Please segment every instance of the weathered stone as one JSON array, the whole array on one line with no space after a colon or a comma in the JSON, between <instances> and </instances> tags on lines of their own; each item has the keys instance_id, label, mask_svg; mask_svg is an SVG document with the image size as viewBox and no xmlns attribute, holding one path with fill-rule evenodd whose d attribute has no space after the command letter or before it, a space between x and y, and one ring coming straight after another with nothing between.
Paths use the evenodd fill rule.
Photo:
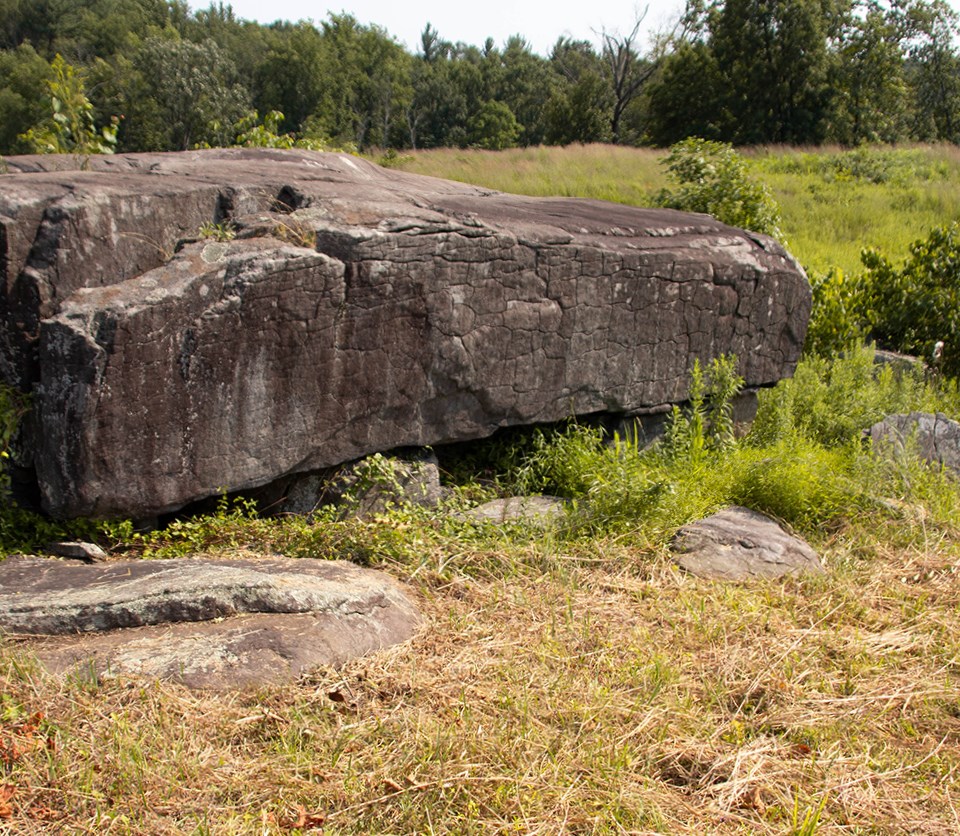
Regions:
<instances>
[{"instance_id":1,"label":"weathered stone","mask_svg":"<svg viewBox=\"0 0 960 836\"><path fill-rule=\"evenodd\" d=\"M290 680L317 665L339 665L351 658L404 641L412 635L420 621L415 606L386 575L347 563L305 559L223 560L199 559L136 561L89 566L49 559L21 558L0 562L0 629L16 634L48 637L30 643L40 660L54 672L91 671L98 675L125 674L173 679L200 688L228 688Z\"/></svg>"},{"instance_id":2,"label":"weathered stone","mask_svg":"<svg viewBox=\"0 0 960 836\"><path fill-rule=\"evenodd\" d=\"M555 522L563 516L566 503L562 498L549 496L533 495L496 499L462 512L460 516L481 521L490 521L500 523L522 521L543 525Z\"/></svg>"},{"instance_id":3,"label":"weathered stone","mask_svg":"<svg viewBox=\"0 0 960 836\"><path fill-rule=\"evenodd\" d=\"M699 577L718 580L739 581L754 578L773 578L805 572L820 573L824 571L818 555L806 542L785 532L776 522L762 514L740 507L730 507L702 520L683 526L678 532L671 545L677 564L686 571Z\"/></svg>"},{"instance_id":4,"label":"weathered stone","mask_svg":"<svg viewBox=\"0 0 960 836\"><path fill-rule=\"evenodd\" d=\"M334 479L327 499L341 506L345 514L362 517L384 512L391 507L410 505L426 507L435 507L443 497L437 458L430 450L417 454L412 453L404 458L385 456L373 456L343 467Z\"/></svg>"},{"instance_id":5,"label":"weathered stone","mask_svg":"<svg viewBox=\"0 0 960 836\"><path fill-rule=\"evenodd\" d=\"M49 554L61 557L80 560L90 563L105 561L108 555L97 544L77 541L64 541L50 544L46 549Z\"/></svg>"},{"instance_id":6,"label":"weathered stone","mask_svg":"<svg viewBox=\"0 0 960 836\"><path fill-rule=\"evenodd\" d=\"M35 394L28 438L44 509L58 516L156 515L216 493L259 487L286 475L315 471L379 451L485 437L499 428L602 412L632 414L686 400L691 362L735 352L748 387L769 385L791 372L803 344L811 293L803 272L775 241L725 226L706 216L636 208L587 200L524 198L383 169L349 156L293 151L232 149L89 159L90 171L67 171L68 160L8 157L9 174L0 176L0 262L3 266L4 377ZM186 243L204 221L230 222L238 231L237 241Z\"/></svg>"},{"instance_id":7,"label":"weathered stone","mask_svg":"<svg viewBox=\"0 0 960 836\"><path fill-rule=\"evenodd\" d=\"M892 445L895 449L903 450L906 443L913 441L916 445L917 454L926 461L940 465L956 473L960 473L960 424L941 413L914 413L889 415L871 427L869 433L874 445Z\"/></svg>"}]
</instances>

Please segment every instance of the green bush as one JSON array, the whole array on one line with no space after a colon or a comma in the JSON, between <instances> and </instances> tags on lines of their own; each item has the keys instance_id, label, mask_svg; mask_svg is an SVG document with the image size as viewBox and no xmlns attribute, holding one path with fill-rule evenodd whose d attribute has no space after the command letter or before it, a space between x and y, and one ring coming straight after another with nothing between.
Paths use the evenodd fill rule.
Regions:
<instances>
[{"instance_id":1,"label":"green bush","mask_svg":"<svg viewBox=\"0 0 960 836\"><path fill-rule=\"evenodd\" d=\"M41 123L33 127L18 138L27 144L35 154L112 154L116 146L120 118L112 117L110 125L97 129L94 120L94 109L85 92L83 73L64 61L58 53L51 64L52 78L44 82L49 99L51 114Z\"/></svg>"},{"instance_id":2,"label":"green bush","mask_svg":"<svg viewBox=\"0 0 960 836\"><path fill-rule=\"evenodd\" d=\"M782 240L780 212L775 200L764 185L750 177L745 159L729 144L694 138L689 138L672 146L664 161L667 167L667 177L676 187L663 189L655 198L656 205L685 211L706 213L729 225L767 234Z\"/></svg>"},{"instance_id":3,"label":"green bush","mask_svg":"<svg viewBox=\"0 0 960 836\"><path fill-rule=\"evenodd\" d=\"M931 359L936 342L943 341L941 364L943 372L952 377L960 376L960 224L955 223L932 230L927 239L915 241L910 247L910 255L898 268L875 249L863 252L862 260L866 268L863 282L873 336L882 346Z\"/></svg>"},{"instance_id":4,"label":"green bush","mask_svg":"<svg viewBox=\"0 0 960 836\"><path fill-rule=\"evenodd\" d=\"M810 276L813 299L813 304L804 349L806 353L828 357L836 356L863 345L869 331L867 304L864 281L861 276L847 276L837 267L824 274Z\"/></svg>"},{"instance_id":5,"label":"green bush","mask_svg":"<svg viewBox=\"0 0 960 836\"><path fill-rule=\"evenodd\" d=\"M773 444L796 433L826 447L836 447L859 441L864 430L890 413L916 411L943 411L956 414L960 408L956 384L949 382L934 383L918 365L912 372L895 373L891 366L874 364L874 350L869 347L857 347L836 358L808 357L799 364L792 379L782 381L775 387L761 392L758 412L747 442L758 447Z\"/></svg>"}]
</instances>

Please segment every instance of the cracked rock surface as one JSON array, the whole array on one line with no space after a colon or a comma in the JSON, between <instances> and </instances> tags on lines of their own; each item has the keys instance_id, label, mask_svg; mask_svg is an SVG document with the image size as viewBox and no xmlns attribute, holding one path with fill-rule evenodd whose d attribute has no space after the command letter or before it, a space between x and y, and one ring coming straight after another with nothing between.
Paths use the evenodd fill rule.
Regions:
<instances>
[{"instance_id":1,"label":"cracked rock surface","mask_svg":"<svg viewBox=\"0 0 960 836\"><path fill-rule=\"evenodd\" d=\"M344 562L306 559L221 560L191 559L117 562L92 566L44 558L11 558L0 564L0 631L32 637L31 646L45 666L56 672L83 670L99 675L128 674L180 681L193 687L226 688L290 680L318 665L338 665L350 659L411 638L421 620L415 605L387 575Z\"/></svg>"},{"instance_id":2,"label":"cracked rock surface","mask_svg":"<svg viewBox=\"0 0 960 836\"><path fill-rule=\"evenodd\" d=\"M960 424L942 413L928 413L915 412L911 413L889 415L871 427L869 433L874 445L890 445L902 451L907 444L914 444L917 455L929 462L940 465L960 475Z\"/></svg>"},{"instance_id":3,"label":"cracked rock surface","mask_svg":"<svg viewBox=\"0 0 960 836\"><path fill-rule=\"evenodd\" d=\"M5 324L0 362L4 379L33 394L25 467L35 473L43 508L55 516L152 516L223 491L251 488L398 447L417 447L485 437L499 428L601 412L627 415L659 411L686 399L691 363L734 352L748 389L769 385L792 372L803 343L810 306L810 286L796 262L772 239L724 226L708 216L629 207L592 200L527 198L385 169L346 155L260 149L218 150L89 158L85 171L70 157L12 157L0 179L0 314ZM232 240L200 240L200 229L215 222L236 232Z\"/></svg>"}]
</instances>

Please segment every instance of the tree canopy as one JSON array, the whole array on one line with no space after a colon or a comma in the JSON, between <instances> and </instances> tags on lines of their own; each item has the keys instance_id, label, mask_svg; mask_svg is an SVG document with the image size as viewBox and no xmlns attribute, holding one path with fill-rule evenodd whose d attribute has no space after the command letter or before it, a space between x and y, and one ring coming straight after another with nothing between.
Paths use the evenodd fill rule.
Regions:
<instances>
[{"instance_id":1,"label":"tree canopy","mask_svg":"<svg viewBox=\"0 0 960 836\"><path fill-rule=\"evenodd\" d=\"M598 142L669 145L692 135L732 144L958 140L960 136L960 59L956 49L957 15L944 0L692 0L675 27L644 43L640 17L625 22L623 30L598 30L596 42L560 39L547 57L535 53L520 33L500 46L488 38L480 45L449 42L428 23L415 53L407 50L379 26L361 24L348 13L331 14L318 25L305 22L264 25L242 20L222 1L195 13L181 0L0 0L0 153L24 152L51 118L49 83L59 71L81 81L95 125L118 123L117 150L169 150L231 142L257 114L283 113L279 130L298 139L367 148L481 147Z\"/></svg>"}]
</instances>

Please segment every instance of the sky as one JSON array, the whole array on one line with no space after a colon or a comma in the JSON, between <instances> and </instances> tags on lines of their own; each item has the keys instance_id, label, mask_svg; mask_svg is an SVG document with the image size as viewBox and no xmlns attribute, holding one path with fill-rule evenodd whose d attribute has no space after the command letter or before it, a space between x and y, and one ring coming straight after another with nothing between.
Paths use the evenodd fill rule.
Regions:
<instances>
[{"instance_id":1,"label":"sky","mask_svg":"<svg viewBox=\"0 0 960 836\"><path fill-rule=\"evenodd\" d=\"M682 9L684 0L654 0L640 5L631 0L481 0L344 0L329 7L321 0L224 0L224 5L230 5L238 18L267 24L279 20L309 20L318 25L331 12L350 12L361 24L379 24L411 51L417 51L421 34L428 21L444 40L482 46L487 37L492 37L497 45L501 45L513 34L521 34L538 54L547 55L560 36L597 42L600 30L622 34L629 33L638 15L648 8L641 31L645 33L672 25ZM194 10L210 8L210 0L190 0L190 7Z\"/></svg>"}]
</instances>

